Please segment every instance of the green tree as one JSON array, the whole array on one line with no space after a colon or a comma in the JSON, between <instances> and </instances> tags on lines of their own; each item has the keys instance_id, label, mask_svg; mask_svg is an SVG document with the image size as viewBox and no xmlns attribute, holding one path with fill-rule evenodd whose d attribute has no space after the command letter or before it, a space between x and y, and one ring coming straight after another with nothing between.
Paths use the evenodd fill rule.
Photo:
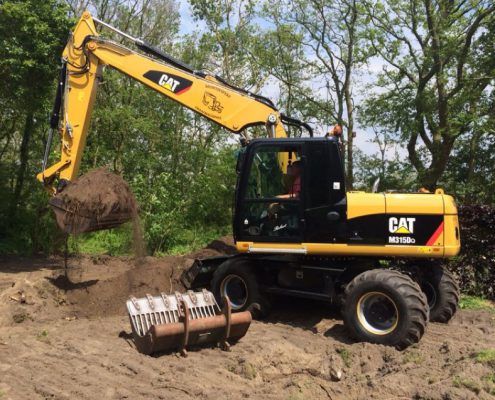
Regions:
<instances>
[{"instance_id":1,"label":"green tree","mask_svg":"<svg viewBox=\"0 0 495 400\"><path fill-rule=\"evenodd\" d=\"M32 136L39 132L37 124L42 114L43 107L52 86L53 79L57 74L58 59L64 44L70 23L66 15L66 8L61 2L54 0L41 2L27 0L23 1L1 1L0 6L0 85L2 89L2 105L6 107L3 111L12 117L10 122L17 121L23 124L18 157L18 165L15 172L15 182L10 204L11 218L15 217L17 207L23 190L26 171L30 156L29 148ZM17 130L9 130L5 135L17 134Z\"/></svg>"},{"instance_id":2,"label":"green tree","mask_svg":"<svg viewBox=\"0 0 495 400\"><path fill-rule=\"evenodd\" d=\"M261 13L262 17L274 25L258 33L250 52L252 62L265 72L278 83L279 99L274 99L281 112L289 116L301 119L306 121L313 117L312 107L308 107L308 103L304 98L310 96L310 89L304 85L310 75L306 71L307 63L303 43L303 36L297 32L294 25L282 21L282 15L277 12L278 6L274 9L272 5L265 5ZM289 125L288 134L292 136L301 134L298 129L293 132ZM300 94L304 91L304 96Z\"/></svg>"},{"instance_id":3,"label":"green tree","mask_svg":"<svg viewBox=\"0 0 495 400\"><path fill-rule=\"evenodd\" d=\"M376 1L366 3L370 27L368 31L369 44L385 64L378 83L379 90L369 97L363 113L369 126L385 126L389 131L398 132L406 142L410 161L416 170L420 184L433 189L444 172L455 142L460 136L475 133L477 121L486 117L487 110L479 105L486 102L493 89L493 58L488 58L484 50L488 50L486 35L493 31L494 2L481 0L474 2L459 0L452 1L438 0L390 0L386 2ZM422 159L419 149L425 146L428 156ZM493 55L493 40L489 52Z\"/></svg>"},{"instance_id":4,"label":"green tree","mask_svg":"<svg viewBox=\"0 0 495 400\"><path fill-rule=\"evenodd\" d=\"M37 185L34 178L35 171L39 169L44 139L47 133L47 118L53 90L53 82L58 73L59 58L72 22L67 16L66 6L58 0L49 0L41 2L32 0L16 1L0 1L0 86L2 90L0 96L0 171L0 189L2 193L0 204L0 252L6 248L33 249L47 248L51 245L42 237L54 227L49 223L45 224L46 199L41 191L35 193L33 188Z\"/></svg>"},{"instance_id":5,"label":"green tree","mask_svg":"<svg viewBox=\"0 0 495 400\"><path fill-rule=\"evenodd\" d=\"M188 243L199 244L213 232L223 232L231 217L230 208L231 191L235 177L233 159L224 155L224 143L227 136L220 128L182 106L112 69L104 71L104 82L99 88L83 160L82 172L104 165L124 176L137 196L148 249L151 253L178 251L187 247ZM104 20L136 37L144 38L154 45L201 70L214 48L194 34L181 38L177 31L180 18L176 1L142 2L127 2L115 1L113 7L107 7L107 2L95 2L95 12ZM80 249L92 250L93 244L99 241L113 241L111 248L117 251L124 251L130 236L123 228L112 235L105 232L89 234L80 238ZM105 28L98 28L102 35L120 41L125 45L129 43ZM229 194L227 199L223 188L228 188Z\"/></svg>"}]
</instances>

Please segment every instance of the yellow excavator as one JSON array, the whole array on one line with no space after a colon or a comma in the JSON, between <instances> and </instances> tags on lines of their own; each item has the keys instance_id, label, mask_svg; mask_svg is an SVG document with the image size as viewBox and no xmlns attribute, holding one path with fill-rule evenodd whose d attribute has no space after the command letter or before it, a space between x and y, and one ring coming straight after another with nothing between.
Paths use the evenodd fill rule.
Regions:
<instances>
[{"instance_id":1,"label":"yellow excavator","mask_svg":"<svg viewBox=\"0 0 495 400\"><path fill-rule=\"evenodd\" d=\"M448 322L457 310L460 289L450 272L437 261L457 255L460 249L460 237L456 204L453 198L438 188L434 193L372 192L346 191L339 137L314 137L308 124L280 113L269 99L234 86L218 76L198 71L140 40L122 32L85 12L77 24L63 53L62 71L52 121L52 128L61 134L61 159L52 166L46 166L52 138L47 145L42 171L37 177L54 196L51 203L59 214L71 212L63 195L77 176L86 141L91 113L103 67L112 67L240 136L241 146L236 167L237 178L233 224L233 233L238 253L231 256L197 260L182 276L182 281L188 289L210 288L216 299L227 298L232 312L248 311L260 317L268 313L271 297L278 295L315 299L341 305L345 325L355 339L404 348L420 340L429 321ZM86 214L82 230L95 230L117 225L127 219ZM95 23L113 30L137 46L138 52L98 35ZM155 298L127 303L130 311L134 306L134 324L140 317L138 310L160 301ZM246 128L258 125L267 127L267 138L249 139ZM166 320L156 319L135 329L142 336L152 327L167 324ZM302 132L301 137L287 137L287 126L295 126ZM61 228L70 232L75 230L65 225L66 219L58 218ZM185 304L178 293L173 304ZM186 303L192 307L195 303L189 299Z\"/></svg>"}]
</instances>

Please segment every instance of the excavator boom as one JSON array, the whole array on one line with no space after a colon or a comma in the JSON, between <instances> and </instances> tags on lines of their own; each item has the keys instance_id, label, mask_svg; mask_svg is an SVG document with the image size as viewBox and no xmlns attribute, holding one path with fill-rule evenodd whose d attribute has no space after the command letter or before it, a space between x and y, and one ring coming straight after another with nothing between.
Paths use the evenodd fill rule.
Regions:
<instances>
[{"instance_id":1,"label":"excavator boom","mask_svg":"<svg viewBox=\"0 0 495 400\"><path fill-rule=\"evenodd\" d=\"M90 12L85 12L75 27L63 52L61 72L51 122L52 131L49 136L41 171L36 177L54 197L50 202L62 230L73 234L115 227L133 218L137 206L122 194L128 192L128 187L112 181L104 188L112 191L109 204L104 204L98 192L101 187L85 190L90 197L81 200L81 190L72 183L77 178L85 145L98 84L102 79L103 66L108 66L115 69L236 134L244 135L246 127L261 125L266 126L269 136L278 138L287 136L282 122L312 131L307 124L280 114L270 100L230 84L218 76L198 71L156 48L117 29L91 16ZM95 22L113 30L131 42L144 53L138 52L113 41L104 38L96 31ZM47 166L54 131L58 131L61 137L60 160L51 166ZM282 169L286 169L288 160L282 158L279 162ZM91 182L91 175L84 183ZM95 176L93 180L102 180ZM117 176L113 181L120 181Z\"/></svg>"},{"instance_id":2,"label":"excavator boom","mask_svg":"<svg viewBox=\"0 0 495 400\"><path fill-rule=\"evenodd\" d=\"M205 117L234 133L240 134L248 127L258 125L266 125L270 137L287 137L286 132L282 124L284 117L289 124L299 121L281 115L270 100L229 84L219 77L197 71L168 55L138 39L133 38L92 17L89 12L85 12L77 24L63 52L63 66L59 86L58 102L55 106L52 121L52 128L58 129L61 135L61 159L52 166L46 166L51 142L46 153L42 171L36 177L54 194L77 176L88 132L91 114L96 95L98 83L102 78L102 66L108 66L114 68L154 90ZM146 54L139 53L122 45L101 37L95 27L95 21L113 29L122 34ZM306 124L300 123L305 129L310 129ZM54 184L58 178L59 185Z\"/></svg>"}]
</instances>

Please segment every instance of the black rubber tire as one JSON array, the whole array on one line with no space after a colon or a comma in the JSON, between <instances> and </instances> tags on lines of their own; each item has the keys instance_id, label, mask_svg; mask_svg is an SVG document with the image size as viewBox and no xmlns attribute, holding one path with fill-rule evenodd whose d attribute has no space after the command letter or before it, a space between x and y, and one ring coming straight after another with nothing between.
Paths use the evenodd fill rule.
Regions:
<instances>
[{"instance_id":1,"label":"black rubber tire","mask_svg":"<svg viewBox=\"0 0 495 400\"><path fill-rule=\"evenodd\" d=\"M434 322L447 323L453 317L457 310L460 296L460 289L453 275L444 267L440 265L425 267L420 282L420 286L425 293L430 307L430 321Z\"/></svg>"},{"instance_id":2,"label":"black rubber tire","mask_svg":"<svg viewBox=\"0 0 495 400\"><path fill-rule=\"evenodd\" d=\"M260 293L259 286L256 276L253 271L253 267L247 261L241 260L231 260L219 266L213 275L211 282L211 288L219 304L221 304L221 293L222 283L229 277L235 276L243 281L247 292L245 304L238 308L233 307L233 312L246 311L250 311L254 319L260 319L267 316L271 309L271 305L267 298Z\"/></svg>"},{"instance_id":3,"label":"black rubber tire","mask_svg":"<svg viewBox=\"0 0 495 400\"><path fill-rule=\"evenodd\" d=\"M359 341L364 341L396 347L398 349L403 349L419 341L425 332L429 317L429 310L426 297L416 282L406 275L394 270L380 269L374 269L362 273L356 276L346 287L342 307L342 315L346 326L353 337ZM384 297L395 309L394 314L396 321L391 327L378 334L367 328L360 319L358 308L362 299L373 295ZM361 319L364 314L361 310Z\"/></svg>"}]
</instances>

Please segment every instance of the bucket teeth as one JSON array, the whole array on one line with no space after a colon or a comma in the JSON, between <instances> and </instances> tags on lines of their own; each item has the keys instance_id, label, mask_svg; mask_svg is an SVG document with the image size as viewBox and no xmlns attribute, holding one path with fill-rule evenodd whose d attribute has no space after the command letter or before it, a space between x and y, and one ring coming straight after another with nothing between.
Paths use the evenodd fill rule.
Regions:
<instances>
[{"instance_id":1,"label":"bucket teeth","mask_svg":"<svg viewBox=\"0 0 495 400\"><path fill-rule=\"evenodd\" d=\"M191 300L194 305L198 304L197 303L197 298L195 294L192 290L188 290L187 293L187 294Z\"/></svg>"},{"instance_id":2,"label":"bucket teeth","mask_svg":"<svg viewBox=\"0 0 495 400\"><path fill-rule=\"evenodd\" d=\"M146 294L146 297L148 301L149 307L150 305L151 310L154 310L155 308L153 297L149 294Z\"/></svg>"},{"instance_id":3,"label":"bucket teeth","mask_svg":"<svg viewBox=\"0 0 495 400\"><path fill-rule=\"evenodd\" d=\"M165 308L168 309L170 308L170 302L167 295L166 294L162 292L160 295L164 304Z\"/></svg>"},{"instance_id":4,"label":"bucket teeth","mask_svg":"<svg viewBox=\"0 0 495 400\"><path fill-rule=\"evenodd\" d=\"M136 298L133 295L132 297L131 295L130 300L132 304L136 309L136 310L140 311L140 307L138 302Z\"/></svg>"},{"instance_id":5,"label":"bucket teeth","mask_svg":"<svg viewBox=\"0 0 495 400\"><path fill-rule=\"evenodd\" d=\"M250 325L251 315L248 311L232 314L228 298L223 298L223 306L221 310L211 292L204 289L200 292L189 291L183 294L176 292L170 296L163 293L157 296L147 295L139 299L131 296L127 303L127 307L134 339L137 349L144 354L150 354L161 351L179 350L182 354L186 354L185 350L186 346L210 343L220 343L223 349L229 348L227 341L236 341L245 335Z\"/></svg>"}]
</instances>

